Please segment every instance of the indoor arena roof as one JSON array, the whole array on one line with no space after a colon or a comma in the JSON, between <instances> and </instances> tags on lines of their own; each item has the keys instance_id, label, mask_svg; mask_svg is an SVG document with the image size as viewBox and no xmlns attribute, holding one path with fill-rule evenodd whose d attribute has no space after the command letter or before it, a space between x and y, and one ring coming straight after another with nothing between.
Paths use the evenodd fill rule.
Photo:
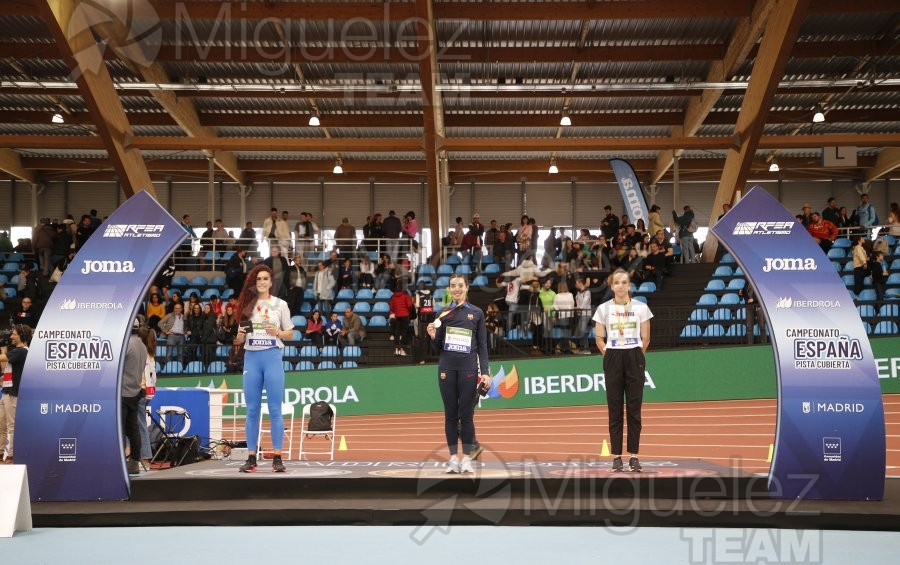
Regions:
<instances>
[{"instance_id":1,"label":"indoor arena roof","mask_svg":"<svg viewBox=\"0 0 900 565\"><path fill-rule=\"evenodd\" d=\"M141 161L151 178L206 179L210 157L220 178L240 182L332 178L335 162L342 163L344 179L397 182L429 177L446 181L611 180L609 158L629 158L644 183L672 181L676 166L682 180L720 180L729 154L744 151L753 178L851 179L875 180L900 166L900 17L896 0L628 0L567 2L420 0L384 2L105 0L2 0L0 10L0 173L33 182L68 173L79 179L123 177ZM99 57L91 57L97 40L104 47ZM552 160L560 173L547 173Z\"/></svg>"}]
</instances>

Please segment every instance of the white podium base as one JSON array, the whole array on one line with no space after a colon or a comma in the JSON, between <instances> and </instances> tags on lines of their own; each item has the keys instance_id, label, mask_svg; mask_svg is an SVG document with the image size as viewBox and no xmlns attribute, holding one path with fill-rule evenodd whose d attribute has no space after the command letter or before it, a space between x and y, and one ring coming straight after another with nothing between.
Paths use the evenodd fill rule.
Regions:
<instances>
[{"instance_id":1,"label":"white podium base","mask_svg":"<svg viewBox=\"0 0 900 565\"><path fill-rule=\"evenodd\" d=\"M30 531L32 527L32 519L26 465L0 465L0 493L4 493L0 497L0 538L11 538L15 531Z\"/></svg>"}]
</instances>

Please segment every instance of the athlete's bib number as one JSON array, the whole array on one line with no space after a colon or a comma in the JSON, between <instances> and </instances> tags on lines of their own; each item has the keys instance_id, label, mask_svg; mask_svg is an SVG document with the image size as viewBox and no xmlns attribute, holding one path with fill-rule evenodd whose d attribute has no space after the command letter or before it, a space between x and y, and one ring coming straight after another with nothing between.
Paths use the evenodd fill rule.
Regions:
<instances>
[{"instance_id":1,"label":"athlete's bib number","mask_svg":"<svg viewBox=\"0 0 900 565\"><path fill-rule=\"evenodd\" d=\"M467 353L471 353L473 332L469 329L462 328L448 327L445 334L444 345L444 351Z\"/></svg>"}]
</instances>

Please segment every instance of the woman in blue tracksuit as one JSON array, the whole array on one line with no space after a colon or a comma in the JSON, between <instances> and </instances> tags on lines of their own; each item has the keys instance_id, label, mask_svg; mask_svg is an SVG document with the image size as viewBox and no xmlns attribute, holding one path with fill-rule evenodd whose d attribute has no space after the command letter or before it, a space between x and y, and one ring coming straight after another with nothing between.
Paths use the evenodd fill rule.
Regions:
<instances>
[{"instance_id":1,"label":"woman in blue tracksuit","mask_svg":"<svg viewBox=\"0 0 900 565\"><path fill-rule=\"evenodd\" d=\"M285 472L281 451L283 443L284 429L281 406L284 399L284 388L285 376L282 357L284 346L283 341L293 338L293 324L288 303L270 293L274 283L272 269L261 264L253 268L248 274L238 300L237 308L239 325L235 344L243 345L245 353L244 359L243 386L247 410L245 424L249 456L247 460L238 470L243 473L255 472L257 467L257 444L261 417L262 391L266 390L270 419L274 458L273 459L273 472Z\"/></svg>"},{"instance_id":2,"label":"woman in blue tracksuit","mask_svg":"<svg viewBox=\"0 0 900 565\"><path fill-rule=\"evenodd\" d=\"M465 275L453 275L450 279L449 292L453 300L449 305L437 314L434 321L427 325L427 333L434 340L440 351L439 364L439 387L445 410L445 431L450 457L447 473L474 473L471 456L475 435L473 416L476 391L480 379L489 388L491 379L488 370L487 330L483 311L467 302L468 283ZM460 438L463 445L463 457L461 461L457 457Z\"/></svg>"}]
</instances>

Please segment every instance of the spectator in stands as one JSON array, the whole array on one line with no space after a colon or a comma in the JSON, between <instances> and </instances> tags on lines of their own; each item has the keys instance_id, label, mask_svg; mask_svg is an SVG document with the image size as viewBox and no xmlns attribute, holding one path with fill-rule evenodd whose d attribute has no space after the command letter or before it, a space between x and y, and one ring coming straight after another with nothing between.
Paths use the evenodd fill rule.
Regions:
<instances>
[{"instance_id":1,"label":"spectator in stands","mask_svg":"<svg viewBox=\"0 0 900 565\"><path fill-rule=\"evenodd\" d=\"M879 219L874 207L869 201L869 196L866 192L860 195L860 203L853 213L851 220L854 221L854 224L863 228L870 228L879 224Z\"/></svg>"},{"instance_id":2,"label":"spectator in stands","mask_svg":"<svg viewBox=\"0 0 900 565\"><path fill-rule=\"evenodd\" d=\"M337 312L332 311L329 320L324 322L324 328L323 332L324 336L324 345L338 345L338 339L342 332L343 328Z\"/></svg>"},{"instance_id":3,"label":"spectator in stands","mask_svg":"<svg viewBox=\"0 0 900 565\"><path fill-rule=\"evenodd\" d=\"M837 227L840 222L840 211L837 205L835 197L828 198L826 208L822 210L821 215L823 219L832 223Z\"/></svg>"},{"instance_id":4,"label":"spectator in stands","mask_svg":"<svg viewBox=\"0 0 900 565\"><path fill-rule=\"evenodd\" d=\"M854 225L852 218L850 218L848 210L846 207L840 207L839 212L839 221L834 223L839 229L852 227Z\"/></svg>"},{"instance_id":5,"label":"spectator in stands","mask_svg":"<svg viewBox=\"0 0 900 565\"><path fill-rule=\"evenodd\" d=\"M280 248L289 252L291 248L291 235L288 225L283 218L279 216L277 207L270 208L270 216L263 221L262 230L262 236L268 243L270 249L275 246L279 246Z\"/></svg>"},{"instance_id":6,"label":"spectator in stands","mask_svg":"<svg viewBox=\"0 0 900 565\"><path fill-rule=\"evenodd\" d=\"M386 253L382 253L374 270L375 276L375 289L379 290L383 288L387 288L393 277L394 265L390 256Z\"/></svg>"},{"instance_id":7,"label":"spectator in stands","mask_svg":"<svg viewBox=\"0 0 900 565\"><path fill-rule=\"evenodd\" d=\"M508 231L498 231L495 236L495 241L492 246L492 254L494 258L494 262L498 264L499 269L503 271L511 266L514 244L510 238Z\"/></svg>"},{"instance_id":8,"label":"spectator in stands","mask_svg":"<svg viewBox=\"0 0 900 565\"><path fill-rule=\"evenodd\" d=\"M202 306L199 302L189 301L185 318L185 338L186 348L185 363L199 359L202 347L204 315Z\"/></svg>"},{"instance_id":9,"label":"spectator in stands","mask_svg":"<svg viewBox=\"0 0 900 565\"><path fill-rule=\"evenodd\" d=\"M336 282L336 289L339 290L346 288L352 289L357 285L354 280L355 272L353 268L351 259L347 256L340 264L338 271Z\"/></svg>"},{"instance_id":10,"label":"spectator in stands","mask_svg":"<svg viewBox=\"0 0 900 565\"><path fill-rule=\"evenodd\" d=\"M838 235L838 228L832 223L823 219L821 215L817 212L811 212L810 217L810 221L807 226L807 230L816 242L825 253L829 251Z\"/></svg>"},{"instance_id":11,"label":"spectator in stands","mask_svg":"<svg viewBox=\"0 0 900 565\"><path fill-rule=\"evenodd\" d=\"M490 225L488 229L486 229L483 235L484 245L492 250L493 246L497 239L497 236L500 232L500 230L495 219L490 220Z\"/></svg>"},{"instance_id":12,"label":"spectator in stands","mask_svg":"<svg viewBox=\"0 0 900 565\"><path fill-rule=\"evenodd\" d=\"M642 237L641 240L636 243L634 247L641 258L646 257L650 252L650 245L651 239L650 235L645 233Z\"/></svg>"},{"instance_id":13,"label":"spectator in stands","mask_svg":"<svg viewBox=\"0 0 900 565\"><path fill-rule=\"evenodd\" d=\"M69 234L63 224L58 224L54 226L54 233L52 239L51 260L51 273L60 261L65 258L72 249L72 242Z\"/></svg>"},{"instance_id":14,"label":"spectator in stands","mask_svg":"<svg viewBox=\"0 0 900 565\"><path fill-rule=\"evenodd\" d=\"M355 345L359 342L363 341L366 335L366 330L359 315L353 312L352 308L348 306L344 311L344 315L341 332L338 338L338 343L342 346Z\"/></svg>"},{"instance_id":15,"label":"spectator in stands","mask_svg":"<svg viewBox=\"0 0 900 565\"><path fill-rule=\"evenodd\" d=\"M30 238L17 238L17 245L13 249L14 252L25 254L31 254L33 250L32 249L32 243Z\"/></svg>"},{"instance_id":16,"label":"spectator in stands","mask_svg":"<svg viewBox=\"0 0 900 565\"><path fill-rule=\"evenodd\" d=\"M50 224L50 218L41 218L38 226L35 227L32 234L33 248L38 260L40 271L40 275L45 278L49 277L53 266L51 259L53 252L53 242L56 231L54 227Z\"/></svg>"},{"instance_id":17,"label":"spectator in stands","mask_svg":"<svg viewBox=\"0 0 900 565\"><path fill-rule=\"evenodd\" d=\"M619 224L619 218L613 214L611 205L606 205L604 208L605 215L601 221L601 231L608 241L612 241L618 232Z\"/></svg>"},{"instance_id":18,"label":"spectator in stands","mask_svg":"<svg viewBox=\"0 0 900 565\"><path fill-rule=\"evenodd\" d=\"M552 266L560 257L562 250L562 239L558 233L558 227L551 227L548 237L544 241L543 245L545 262L547 266Z\"/></svg>"},{"instance_id":19,"label":"spectator in stands","mask_svg":"<svg viewBox=\"0 0 900 565\"><path fill-rule=\"evenodd\" d=\"M174 312L175 305L180 304L183 309L184 305L180 291L177 290L172 292L169 300L166 304L166 310L167 314Z\"/></svg>"},{"instance_id":20,"label":"spectator in stands","mask_svg":"<svg viewBox=\"0 0 900 565\"><path fill-rule=\"evenodd\" d=\"M10 253L14 250L8 232L2 231L0 234L0 252L5 253Z\"/></svg>"},{"instance_id":21,"label":"spectator in stands","mask_svg":"<svg viewBox=\"0 0 900 565\"><path fill-rule=\"evenodd\" d=\"M263 265L257 265L248 274L240 295L237 309L239 324L236 342L244 347L243 387L246 406L245 432L249 455L247 461L240 467L239 472L255 472L257 445L261 415L262 392L266 391L270 418L273 453L273 472L285 472L281 454L284 432L284 424L281 408L285 398L283 356L284 340L293 339L293 325L287 303L272 295L271 290L274 284L271 270Z\"/></svg>"},{"instance_id":22,"label":"spectator in stands","mask_svg":"<svg viewBox=\"0 0 900 565\"><path fill-rule=\"evenodd\" d=\"M527 297L528 299L528 307L527 305L529 326L532 334L532 344L531 355L542 355L545 353L544 349L544 339L545 315L543 306L540 298L541 286L539 280L532 280L530 287L530 292Z\"/></svg>"},{"instance_id":23,"label":"spectator in stands","mask_svg":"<svg viewBox=\"0 0 900 565\"><path fill-rule=\"evenodd\" d=\"M189 328L188 323L184 315L184 306L180 300L180 295L178 302L174 302L175 296L179 294L173 292L173 310L162 319L159 323L160 333L166 336L167 352L165 361L168 362L176 358L179 362L184 363L184 354L185 334Z\"/></svg>"},{"instance_id":24,"label":"spectator in stands","mask_svg":"<svg viewBox=\"0 0 900 565\"><path fill-rule=\"evenodd\" d=\"M488 349L489 353L497 353L499 346L499 341L503 334L503 323L501 318L499 309L495 303L491 302L487 306L485 310L485 323L487 334Z\"/></svg>"},{"instance_id":25,"label":"spectator in stands","mask_svg":"<svg viewBox=\"0 0 900 565\"><path fill-rule=\"evenodd\" d=\"M473 225L470 225L460 244L460 251L462 255L463 264L469 265L472 270L479 273L481 269L482 253L482 241L477 232L477 228Z\"/></svg>"},{"instance_id":26,"label":"spectator in stands","mask_svg":"<svg viewBox=\"0 0 900 565\"><path fill-rule=\"evenodd\" d=\"M684 213L681 217L673 210L672 213L673 218L679 229L678 236L681 243L682 255L682 263L693 263L696 259L694 233L689 229L695 218L694 213L689 205L685 205L683 209Z\"/></svg>"},{"instance_id":27,"label":"spectator in stands","mask_svg":"<svg viewBox=\"0 0 900 565\"><path fill-rule=\"evenodd\" d=\"M635 274L640 274L642 270L643 259L635 248L630 248L627 255L622 263L622 269L629 273L630 278L635 278Z\"/></svg>"},{"instance_id":28,"label":"spectator in stands","mask_svg":"<svg viewBox=\"0 0 900 565\"><path fill-rule=\"evenodd\" d=\"M240 233L235 248L236 251L243 249L252 256L257 256L258 243L256 233L251 222L246 222L245 227ZM239 292L239 290L234 292Z\"/></svg>"},{"instance_id":29,"label":"spectator in stands","mask_svg":"<svg viewBox=\"0 0 900 565\"><path fill-rule=\"evenodd\" d=\"M25 363L33 331L32 327L14 320L9 339L10 345L0 347L0 363L11 372L11 381L3 383L3 393L0 397L0 409L3 413L5 424L0 430L0 457L6 449L6 458L3 464L14 464L14 446L17 400Z\"/></svg>"},{"instance_id":30,"label":"spectator in stands","mask_svg":"<svg viewBox=\"0 0 900 565\"><path fill-rule=\"evenodd\" d=\"M287 260L283 254L284 249L279 244L275 244L270 247L270 257L263 260L263 264L270 268L272 272L273 284L272 294L283 300L287 300L288 291L290 284L290 269Z\"/></svg>"},{"instance_id":31,"label":"spectator in stands","mask_svg":"<svg viewBox=\"0 0 900 565\"><path fill-rule=\"evenodd\" d=\"M655 284L657 290L662 290L664 277L666 270L666 263L667 259L665 253L659 246L656 240L649 244L649 253L644 259L641 266L640 276L641 280L652 282Z\"/></svg>"},{"instance_id":32,"label":"spectator in stands","mask_svg":"<svg viewBox=\"0 0 900 565\"><path fill-rule=\"evenodd\" d=\"M455 217L455 224L449 233L450 240L448 245L453 248L456 248L460 246L465 232L465 229L462 223L462 216Z\"/></svg>"},{"instance_id":33,"label":"spectator in stands","mask_svg":"<svg viewBox=\"0 0 900 565\"><path fill-rule=\"evenodd\" d=\"M231 345L235 339L237 334L237 317L235 313L235 306L230 303L225 306L222 314L217 321L217 328L216 333L218 342L227 345Z\"/></svg>"},{"instance_id":34,"label":"spectator in stands","mask_svg":"<svg viewBox=\"0 0 900 565\"><path fill-rule=\"evenodd\" d=\"M368 254L364 254L360 260L359 265L359 274L358 283L360 288L365 288L372 289L375 285L375 266L371 261Z\"/></svg>"},{"instance_id":35,"label":"spectator in stands","mask_svg":"<svg viewBox=\"0 0 900 565\"><path fill-rule=\"evenodd\" d=\"M889 275L888 266L884 258L884 253L880 251L876 251L872 255L870 262L871 268L870 270L871 274L872 285L876 293L876 310L880 308L883 303L886 290L886 282Z\"/></svg>"},{"instance_id":36,"label":"spectator in stands","mask_svg":"<svg viewBox=\"0 0 900 565\"><path fill-rule=\"evenodd\" d=\"M390 257L391 261L396 261L399 257L399 239L402 233L402 222L396 215L395 210L389 210L388 215L383 221L382 225L382 229L386 243L386 252Z\"/></svg>"},{"instance_id":37,"label":"spectator in stands","mask_svg":"<svg viewBox=\"0 0 900 565\"><path fill-rule=\"evenodd\" d=\"M292 315L296 315L301 313L305 297L305 292L307 285L307 273L303 266L303 258L297 253L293 259L293 263L289 270L289 280L288 303Z\"/></svg>"},{"instance_id":38,"label":"spectator in stands","mask_svg":"<svg viewBox=\"0 0 900 565\"><path fill-rule=\"evenodd\" d=\"M854 294L859 295L864 286L864 280L869 271L868 253L865 246L865 238L860 235L853 236L852 249L852 259L854 283Z\"/></svg>"},{"instance_id":39,"label":"spectator in stands","mask_svg":"<svg viewBox=\"0 0 900 565\"><path fill-rule=\"evenodd\" d=\"M332 271L325 266L324 262L319 262L318 264L313 286L313 291L317 301L316 308L321 311L323 315L330 315L335 294L335 289L336 283Z\"/></svg>"},{"instance_id":40,"label":"spectator in stands","mask_svg":"<svg viewBox=\"0 0 900 565\"><path fill-rule=\"evenodd\" d=\"M76 250L80 250L93 233L94 232L94 228L91 222L91 217L88 215L83 215L80 223L75 233L75 238Z\"/></svg>"},{"instance_id":41,"label":"spectator in stands","mask_svg":"<svg viewBox=\"0 0 900 565\"><path fill-rule=\"evenodd\" d=\"M395 355L402 356L406 356L405 346L407 345L410 316L413 309L413 304L412 299L408 293L402 285L395 285L393 295L390 301L390 313L394 320Z\"/></svg>"},{"instance_id":42,"label":"spectator in stands","mask_svg":"<svg viewBox=\"0 0 900 565\"><path fill-rule=\"evenodd\" d=\"M186 236L179 247L175 254L179 264L179 268L184 269L191 269L194 267L193 250L193 241L197 239L197 236L192 225L192 220L190 214L184 214L182 218L181 227L185 230Z\"/></svg>"},{"instance_id":43,"label":"spectator in stands","mask_svg":"<svg viewBox=\"0 0 900 565\"><path fill-rule=\"evenodd\" d=\"M338 247L343 255L348 256L355 252L357 245L356 229L349 221L349 217L343 217L340 225L335 229L334 238L336 247Z\"/></svg>"},{"instance_id":44,"label":"spectator in stands","mask_svg":"<svg viewBox=\"0 0 900 565\"><path fill-rule=\"evenodd\" d=\"M649 221L648 232L652 236L661 230L665 232L666 227L661 217L661 208L655 204L651 206L648 217Z\"/></svg>"},{"instance_id":45,"label":"spectator in stands","mask_svg":"<svg viewBox=\"0 0 900 565\"><path fill-rule=\"evenodd\" d=\"M525 260L532 258L532 241L533 227L528 216L524 214L520 220L520 225L516 235L516 241L518 254L516 263L521 265Z\"/></svg>"},{"instance_id":46,"label":"spectator in stands","mask_svg":"<svg viewBox=\"0 0 900 565\"><path fill-rule=\"evenodd\" d=\"M402 235L404 246L403 253L409 253L411 257L414 257L418 250L419 245L417 239L419 229L419 225L414 211L408 211L404 216L402 222Z\"/></svg>"},{"instance_id":47,"label":"spectator in stands","mask_svg":"<svg viewBox=\"0 0 900 565\"><path fill-rule=\"evenodd\" d=\"M165 305L157 292L150 295L146 311L147 321L147 327L157 332L159 322L165 317L166 313Z\"/></svg>"},{"instance_id":48,"label":"spectator in stands","mask_svg":"<svg viewBox=\"0 0 900 565\"><path fill-rule=\"evenodd\" d=\"M215 359L215 355L217 343L217 324L218 316L213 310L211 304L202 305L202 315L201 332L199 337L200 359L203 363L204 369L208 368L211 362Z\"/></svg>"},{"instance_id":49,"label":"spectator in stands","mask_svg":"<svg viewBox=\"0 0 900 565\"><path fill-rule=\"evenodd\" d=\"M641 427L641 412L646 363L644 354L650 342L650 320L653 316L646 304L632 299L630 295L631 282L626 272L617 270L609 278L614 295L613 299L600 305L594 315L596 338L596 344L603 358L603 366L607 381L607 398L609 417L610 450L613 456L613 471L623 471L623 464L621 459L624 409L627 402L628 435L627 449L631 456L629 464L632 471L642 471L638 457Z\"/></svg>"},{"instance_id":50,"label":"spectator in stands","mask_svg":"<svg viewBox=\"0 0 900 565\"><path fill-rule=\"evenodd\" d=\"M320 350L324 345L324 322L320 310L314 310L308 319L305 334L306 338L311 340Z\"/></svg>"},{"instance_id":51,"label":"spectator in stands","mask_svg":"<svg viewBox=\"0 0 900 565\"><path fill-rule=\"evenodd\" d=\"M201 270L206 270L207 266L206 255L213 252L214 239L213 238L214 231L212 221L207 221L206 224L205 229L200 236L200 245L198 257Z\"/></svg>"},{"instance_id":52,"label":"spectator in stands","mask_svg":"<svg viewBox=\"0 0 900 565\"><path fill-rule=\"evenodd\" d=\"M803 226L808 227L811 222L812 224L812 218L811 205L808 203L803 203L802 210L798 217Z\"/></svg>"},{"instance_id":53,"label":"spectator in stands","mask_svg":"<svg viewBox=\"0 0 900 565\"><path fill-rule=\"evenodd\" d=\"M580 276L576 281L576 288L577 292L574 297L575 307L575 312L577 316L577 329L574 335L579 342L579 346L578 351L582 354L590 354L590 344L589 340L590 332L590 324L592 312L592 300L590 288L587 280Z\"/></svg>"},{"instance_id":54,"label":"spectator in stands","mask_svg":"<svg viewBox=\"0 0 900 565\"><path fill-rule=\"evenodd\" d=\"M217 294L211 294L208 303L212 311L212 312L216 317L221 316L224 310L224 304Z\"/></svg>"},{"instance_id":55,"label":"spectator in stands","mask_svg":"<svg viewBox=\"0 0 900 565\"><path fill-rule=\"evenodd\" d=\"M635 224L627 224L626 226L625 241L630 248L634 248L638 242L642 241L642 235L638 233Z\"/></svg>"},{"instance_id":56,"label":"spectator in stands","mask_svg":"<svg viewBox=\"0 0 900 565\"><path fill-rule=\"evenodd\" d=\"M138 334L141 328L140 320L134 319L132 331L128 339L122 367L121 390L121 400L120 405L123 429L123 434L127 439L131 450L127 462L127 470L129 475L136 475L140 473L140 468L142 445L139 420L139 406L144 393L141 384L147 361L147 348L144 342Z\"/></svg>"},{"instance_id":57,"label":"spectator in stands","mask_svg":"<svg viewBox=\"0 0 900 565\"><path fill-rule=\"evenodd\" d=\"M366 226L363 227L364 243L365 249L370 252L384 252L384 248L381 247L382 243L380 240L384 237L382 218L381 213L375 213L367 222Z\"/></svg>"},{"instance_id":58,"label":"spectator in stands","mask_svg":"<svg viewBox=\"0 0 900 565\"><path fill-rule=\"evenodd\" d=\"M552 306L552 310L555 315L556 326L560 331L560 337L557 342L556 347L556 351L565 354L571 354L572 350L570 341L571 335L572 323L574 319L575 302L574 295L569 291L569 287L564 279L558 283L557 291L553 299Z\"/></svg>"},{"instance_id":59,"label":"spectator in stands","mask_svg":"<svg viewBox=\"0 0 900 565\"><path fill-rule=\"evenodd\" d=\"M441 352L438 367L438 380L445 413L445 432L450 458L446 472L451 473L474 473L471 457L476 437L473 415L478 384L489 388L491 383L488 365L487 333L482 310L468 303L468 283L465 276L453 275L450 279L450 290L453 300L452 305L440 312L434 322L428 324L426 331ZM461 462L457 457L458 444L461 437L464 457ZM472 378L477 373L480 378ZM447 328L454 328L452 333Z\"/></svg>"},{"instance_id":60,"label":"spectator in stands","mask_svg":"<svg viewBox=\"0 0 900 565\"><path fill-rule=\"evenodd\" d=\"M889 227L888 233L895 238L900 238L900 205L896 202L892 202L890 206L887 223Z\"/></svg>"},{"instance_id":61,"label":"spectator in stands","mask_svg":"<svg viewBox=\"0 0 900 565\"><path fill-rule=\"evenodd\" d=\"M230 257L225 266L226 285L231 288L234 295L239 295L241 291L246 275L249 270L249 265L246 259L248 252L247 248L241 247Z\"/></svg>"}]
</instances>

